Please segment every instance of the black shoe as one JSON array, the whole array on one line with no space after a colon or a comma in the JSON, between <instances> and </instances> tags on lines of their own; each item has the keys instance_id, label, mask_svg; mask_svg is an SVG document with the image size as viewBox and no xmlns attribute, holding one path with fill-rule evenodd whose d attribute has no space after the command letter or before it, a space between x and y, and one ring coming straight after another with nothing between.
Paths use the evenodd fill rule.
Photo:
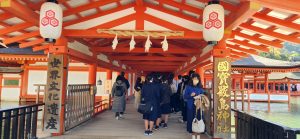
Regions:
<instances>
[{"instance_id":1,"label":"black shoe","mask_svg":"<svg viewBox=\"0 0 300 139\"><path fill-rule=\"evenodd\" d=\"M158 125L161 127L163 127L164 123L164 121L163 121Z\"/></svg>"},{"instance_id":2,"label":"black shoe","mask_svg":"<svg viewBox=\"0 0 300 139\"><path fill-rule=\"evenodd\" d=\"M153 131L149 131L148 134L150 136L154 135L153 134Z\"/></svg>"},{"instance_id":3,"label":"black shoe","mask_svg":"<svg viewBox=\"0 0 300 139\"><path fill-rule=\"evenodd\" d=\"M155 131L159 130L159 126L155 126L154 129Z\"/></svg>"},{"instance_id":4,"label":"black shoe","mask_svg":"<svg viewBox=\"0 0 300 139\"><path fill-rule=\"evenodd\" d=\"M149 135L149 131L145 130L144 135L147 136Z\"/></svg>"},{"instance_id":5,"label":"black shoe","mask_svg":"<svg viewBox=\"0 0 300 139\"><path fill-rule=\"evenodd\" d=\"M163 128L168 128L167 124L165 123L163 126Z\"/></svg>"}]
</instances>

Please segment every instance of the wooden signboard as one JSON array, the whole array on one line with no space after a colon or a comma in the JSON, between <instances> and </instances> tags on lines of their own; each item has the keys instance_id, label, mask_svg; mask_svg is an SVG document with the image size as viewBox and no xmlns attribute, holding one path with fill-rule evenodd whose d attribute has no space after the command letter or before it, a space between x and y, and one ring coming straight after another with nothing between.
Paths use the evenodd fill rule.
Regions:
<instances>
[{"instance_id":1,"label":"wooden signboard","mask_svg":"<svg viewBox=\"0 0 300 139\"><path fill-rule=\"evenodd\" d=\"M11 5L11 0L0 0L0 7L10 7Z\"/></svg>"},{"instance_id":2,"label":"wooden signboard","mask_svg":"<svg viewBox=\"0 0 300 139\"><path fill-rule=\"evenodd\" d=\"M47 81L45 98L44 119L44 131L51 133L58 133L60 129L61 103L61 97L63 86L62 88L63 70L63 55L55 55L49 54L48 64Z\"/></svg>"},{"instance_id":3,"label":"wooden signboard","mask_svg":"<svg viewBox=\"0 0 300 139\"><path fill-rule=\"evenodd\" d=\"M231 71L231 67L229 59L225 58L214 58L214 87L214 115L214 138L232 139L231 138L231 102L230 98L231 84L231 80L230 75Z\"/></svg>"}]
</instances>

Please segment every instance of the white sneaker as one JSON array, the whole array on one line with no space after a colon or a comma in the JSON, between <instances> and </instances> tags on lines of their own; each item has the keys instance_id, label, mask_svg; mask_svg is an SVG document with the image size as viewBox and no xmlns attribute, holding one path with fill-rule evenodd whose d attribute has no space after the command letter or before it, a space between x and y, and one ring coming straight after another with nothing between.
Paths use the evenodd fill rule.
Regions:
<instances>
[{"instance_id":1,"label":"white sneaker","mask_svg":"<svg viewBox=\"0 0 300 139\"><path fill-rule=\"evenodd\" d=\"M179 119L177 120L181 123L184 123L183 119Z\"/></svg>"},{"instance_id":2,"label":"white sneaker","mask_svg":"<svg viewBox=\"0 0 300 139\"><path fill-rule=\"evenodd\" d=\"M123 114L120 114L119 117L123 119L124 119Z\"/></svg>"},{"instance_id":3,"label":"white sneaker","mask_svg":"<svg viewBox=\"0 0 300 139\"><path fill-rule=\"evenodd\" d=\"M116 120L119 120L119 116L118 117L117 115Z\"/></svg>"}]
</instances>

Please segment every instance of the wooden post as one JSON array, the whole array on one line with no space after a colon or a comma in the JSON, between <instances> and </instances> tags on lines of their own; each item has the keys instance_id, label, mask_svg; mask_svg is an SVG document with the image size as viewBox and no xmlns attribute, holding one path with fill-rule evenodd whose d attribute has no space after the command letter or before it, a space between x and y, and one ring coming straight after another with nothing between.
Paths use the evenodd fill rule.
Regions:
<instances>
[{"instance_id":1,"label":"wooden post","mask_svg":"<svg viewBox=\"0 0 300 139\"><path fill-rule=\"evenodd\" d=\"M236 89L236 79L234 77L232 80L232 89Z\"/></svg>"},{"instance_id":2,"label":"wooden post","mask_svg":"<svg viewBox=\"0 0 300 139\"><path fill-rule=\"evenodd\" d=\"M270 103L270 92L268 86L269 81L268 83L269 78L268 80L268 74L270 73L265 73L265 80L264 78L265 82L265 93L269 94L268 95L268 103Z\"/></svg>"},{"instance_id":3,"label":"wooden post","mask_svg":"<svg viewBox=\"0 0 300 139\"><path fill-rule=\"evenodd\" d=\"M244 84L244 73L241 73L240 84L240 89L245 89Z\"/></svg>"},{"instance_id":4,"label":"wooden post","mask_svg":"<svg viewBox=\"0 0 300 139\"><path fill-rule=\"evenodd\" d=\"M21 75L21 85L20 90L21 88L20 98L24 98L27 94L28 86L28 78L29 72L28 67L28 63L25 61L22 67L23 71L23 73Z\"/></svg>"},{"instance_id":5,"label":"wooden post","mask_svg":"<svg viewBox=\"0 0 300 139\"><path fill-rule=\"evenodd\" d=\"M273 93L276 93L276 84L274 80L273 82L273 87L272 85L273 89Z\"/></svg>"},{"instance_id":6,"label":"wooden post","mask_svg":"<svg viewBox=\"0 0 300 139\"><path fill-rule=\"evenodd\" d=\"M204 87L205 83L204 85L204 69L202 67L198 67L197 69L196 67L196 73L198 73L200 75L201 83Z\"/></svg>"},{"instance_id":7,"label":"wooden post","mask_svg":"<svg viewBox=\"0 0 300 139\"><path fill-rule=\"evenodd\" d=\"M95 64L91 64L93 65L89 65L89 84L94 85L96 85L96 81L97 69L97 65Z\"/></svg>"},{"instance_id":8,"label":"wooden post","mask_svg":"<svg viewBox=\"0 0 300 139\"><path fill-rule=\"evenodd\" d=\"M217 45L213 47L213 85L214 105L213 116L214 114L213 121L213 138L219 138L230 139L231 137L231 108L230 110L231 100L230 98L231 94L231 80L230 76L231 72L231 63L230 59L226 58L230 53L230 52L227 48L226 50L226 46L225 37L224 39L220 41Z\"/></svg>"},{"instance_id":9,"label":"wooden post","mask_svg":"<svg viewBox=\"0 0 300 139\"><path fill-rule=\"evenodd\" d=\"M254 75L253 89L253 92L256 93L257 93L257 84L256 77L258 76Z\"/></svg>"}]
</instances>

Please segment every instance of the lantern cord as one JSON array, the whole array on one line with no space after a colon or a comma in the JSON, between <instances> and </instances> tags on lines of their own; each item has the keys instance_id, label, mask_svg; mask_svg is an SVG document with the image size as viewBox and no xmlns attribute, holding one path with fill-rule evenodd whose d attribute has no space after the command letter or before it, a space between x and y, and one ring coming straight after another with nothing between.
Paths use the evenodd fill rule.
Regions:
<instances>
[{"instance_id":1,"label":"lantern cord","mask_svg":"<svg viewBox=\"0 0 300 139\"><path fill-rule=\"evenodd\" d=\"M97 33L99 33L116 34L120 36L141 36L145 37L149 36L157 38L157 37L161 37L168 36L166 37L173 36L184 36L184 32L182 31L151 31L135 30L136 31L130 30L115 30L103 29L99 29L98 28Z\"/></svg>"}]
</instances>

